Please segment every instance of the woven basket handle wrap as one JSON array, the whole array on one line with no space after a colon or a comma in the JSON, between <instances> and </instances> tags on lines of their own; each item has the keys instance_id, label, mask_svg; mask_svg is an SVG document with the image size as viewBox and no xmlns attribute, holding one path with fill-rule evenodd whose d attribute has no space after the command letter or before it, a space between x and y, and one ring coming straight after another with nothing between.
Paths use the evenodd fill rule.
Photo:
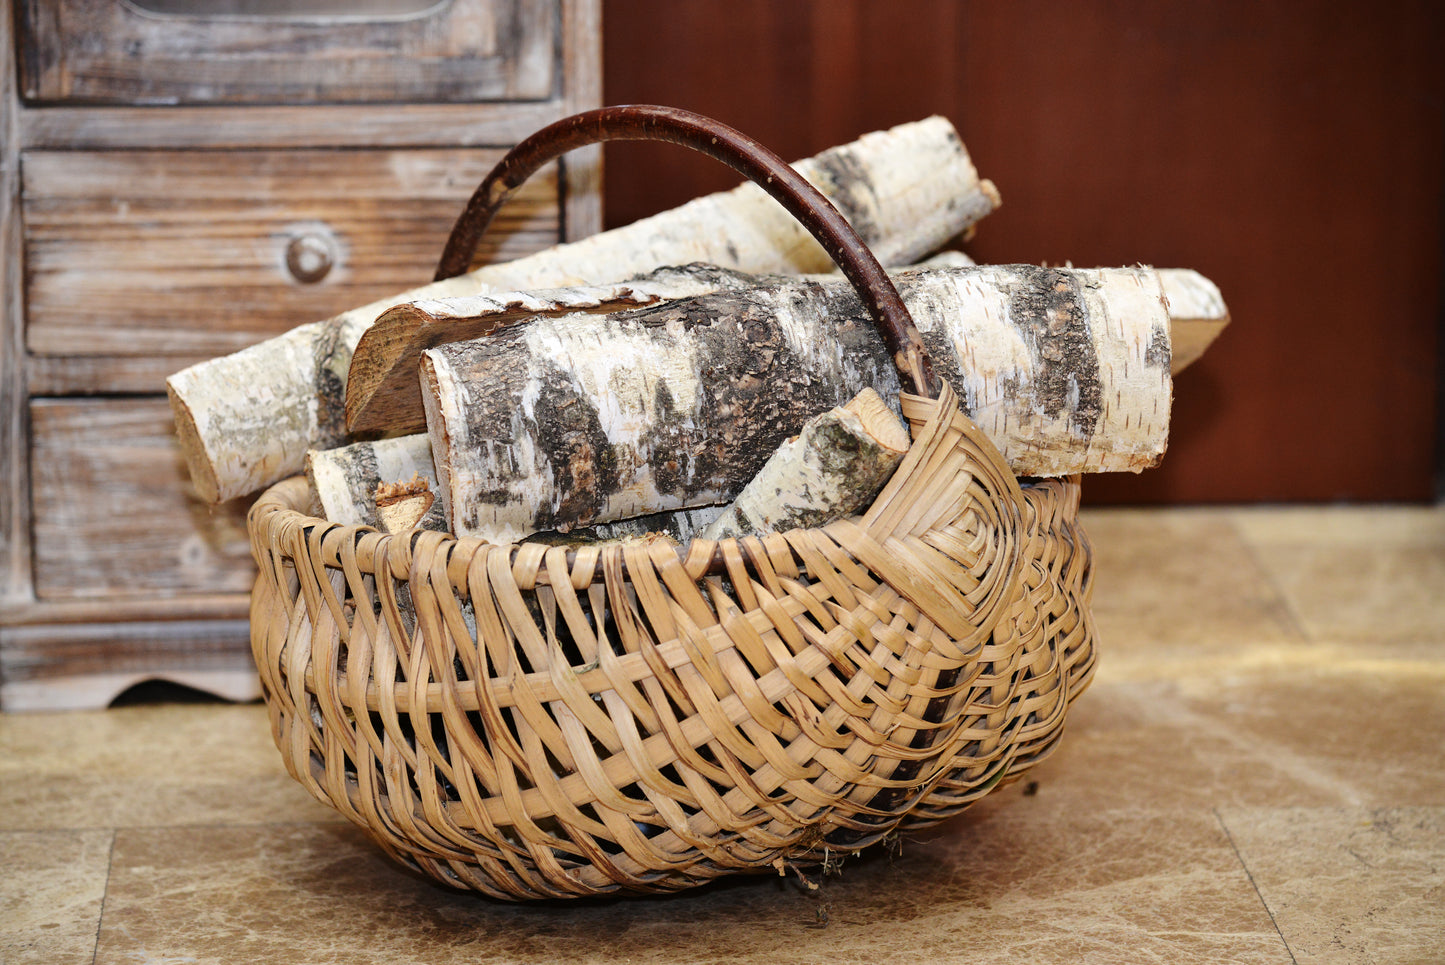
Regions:
<instances>
[{"instance_id":1,"label":"woven basket handle wrap","mask_svg":"<svg viewBox=\"0 0 1445 965\"><path fill-rule=\"evenodd\" d=\"M539 168L573 149L609 140L652 140L680 144L721 161L760 186L808 230L857 290L898 367L904 391L935 398L939 385L918 330L891 280L861 238L831 203L784 160L756 140L705 116L678 109L651 105L626 105L587 111L555 122L517 144L481 183L454 226L435 275L437 281L457 276L468 270L480 238L502 204Z\"/></svg>"}]
</instances>

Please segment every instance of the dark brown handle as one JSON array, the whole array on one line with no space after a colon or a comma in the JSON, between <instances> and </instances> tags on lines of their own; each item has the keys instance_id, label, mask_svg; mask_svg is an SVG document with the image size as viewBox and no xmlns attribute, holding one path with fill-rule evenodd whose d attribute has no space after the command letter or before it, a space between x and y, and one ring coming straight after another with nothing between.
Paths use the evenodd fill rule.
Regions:
<instances>
[{"instance_id":1,"label":"dark brown handle","mask_svg":"<svg viewBox=\"0 0 1445 965\"><path fill-rule=\"evenodd\" d=\"M857 290L894 358L905 391L934 398L938 387L928 354L910 315L894 285L867 246L834 206L780 157L755 140L710 118L680 109L648 105L626 105L583 112L551 124L517 144L483 181L454 225L435 276L437 282L466 272L482 234L509 196L543 165L578 147L610 140L655 140L683 145L723 162L764 189L812 234Z\"/></svg>"}]
</instances>

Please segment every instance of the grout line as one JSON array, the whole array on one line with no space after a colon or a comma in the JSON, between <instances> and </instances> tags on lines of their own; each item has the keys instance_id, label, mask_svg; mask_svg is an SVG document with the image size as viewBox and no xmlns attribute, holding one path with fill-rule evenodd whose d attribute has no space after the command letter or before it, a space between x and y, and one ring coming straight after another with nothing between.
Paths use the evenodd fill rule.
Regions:
<instances>
[{"instance_id":1,"label":"grout line","mask_svg":"<svg viewBox=\"0 0 1445 965\"><path fill-rule=\"evenodd\" d=\"M91 965L95 965L99 948L99 940L107 902L113 869L113 859L118 830L111 827L110 846L107 857L107 866L100 910L97 919L95 939L92 955Z\"/></svg>"},{"instance_id":2,"label":"grout line","mask_svg":"<svg viewBox=\"0 0 1445 965\"><path fill-rule=\"evenodd\" d=\"M1280 928L1271 908L1263 896L1234 839L1217 807L1210 807L1220 828L1225 835L1235 855L1251 886L1255 892L1289 955L1292 965L1299 965L1295 956Z\"/></svg>"},{"instance_id":3,"label":"grout line","mask_svg":"<svg viewBox=\"0 0 1445 965\"><path fill-rule=\"evenodd\" d=\"M1262 575L1282 606L1289 628L1304 642L1315 643L1320 642L1309 631L1292 597L1281 585L1274 570L1263 559L1255 542L1247 536L1238 524L1233 513L1225 514L1226 522L1248 557Z\"/></svg>"}]
</instances>

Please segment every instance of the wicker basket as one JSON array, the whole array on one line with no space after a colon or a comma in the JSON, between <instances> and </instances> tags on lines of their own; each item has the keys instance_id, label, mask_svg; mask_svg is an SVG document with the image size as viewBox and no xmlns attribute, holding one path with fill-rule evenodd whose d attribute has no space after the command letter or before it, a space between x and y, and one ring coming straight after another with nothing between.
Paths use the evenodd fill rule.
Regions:
<instances>
[{"instance_id":1,"label":"wicker basket","mask_svg":"<svg viewBox=\"0 0 1445 965\"><path fill-rule=\"evenodd\" d=\"M1091 550L1077 521L1078 479L1020 483L942 383L935 382L911 321L886 275L836 211L777 157L722 125L665 108L628 108L580 114L523 142L489 177L458 224L439 275L457 271L503 197L542 162L582 143L620 136L681 142L724 160L777 196L825 245L863 296L899 361L906 391L900 401L914 440L903 464L866 513L815 529L686 545L503 546L426 531L394 536L308 517L305 480L287 480L264 493L249 515L253 551L260 568L251 603L252 642L276 741L293 776L405 864L448 884L511 900L679 890L727 874L803 867L952 815L1041 760L1056 744L1069 705L1092 675Z\"/></svg>"}]
</instances>

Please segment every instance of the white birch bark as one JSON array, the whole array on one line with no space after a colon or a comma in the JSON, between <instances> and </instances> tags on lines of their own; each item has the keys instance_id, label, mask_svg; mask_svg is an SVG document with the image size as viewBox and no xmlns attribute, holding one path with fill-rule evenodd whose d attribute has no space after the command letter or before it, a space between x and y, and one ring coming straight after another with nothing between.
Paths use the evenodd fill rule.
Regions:
<instances>
[{"instance_id":1,"label":"white birch bark","mask_svg":"<svg viewBox=\"0 0 1445 965\"><path fill-rule=\"evenodd\" d=\"M325 518L336 523L371 526L390 532L416 527L446 531L447 523L443 501L439 497L430 443L424 433L381 440L356 443L330 450L314 450L307 453L305 470L315 498ZM413 486L406 494L392 492L391 504L395 506L399 495L416 496L400 511L384 512L387 507L378 505L378 490L382 487L406 486L420 480L422 487ZM419 502L425 504L412 520L410 509ZM430 492L431 498L419 499L424 490Z\"/></svg>"},{"instance_id":2,"label":"white birch bark","mask_svg":"<svg viewBox=\"0 0 1445 965\"><path fill-rule=\"evenodd\" d=\"M345 442L343 390L352 352L365 329L388 307L421 299L604 283L625 279L664 265L704 262L747 272L809 272L828 268L822 249L756 185L746 184L732 191L706 197L635 224L407 292L298 329L245 350L176 373L167 382L183 451L199 496L213 503L246 494L301 470L306 450L332 448ZM885 265L906 264L933 250L993 210L999 198L991 183L980 180L956 132L946 120L935 117L864 137L796 165L838 207Z\"/></svg>"},{"instance_id":3,"label":"white birch bark","mask_svg":"<svg viewBox=\"0 0 1445 965\"><path fill-rule=\"evenodd\" d=\"M440 344L480 337L511 324L534 317L583 313L610 313L711 292L759 285L760 276L699 264L661 268L628 282L526 292L505 292L457 298L423 300L390 308L362 335L354 351L346 385L346 423L351 432L418 432L426 425L417 371L422 351Z\"/></svg>"},{"instance_id":4,"label":"white birch bark","mask_svg":"<svg viewBox=\"0 0 1445 965\"><path fill-rule=\"evenodd\" d=\"M542 529L557 529L730 500L780 443L812 416L871 386L889 400L898 396L897 373L855 294L842 281L803 280L693 298L618 315L542 318L477 340L432 348L423 355L427 419L439 481L449 503L453 532L506 542ZM942 376L953 382L963 404L1020 476L1143 469L1158 462L1166 444L1171 397L1169 321L1157 273L1145 268L1078 270L999 266L904 273L897 283Z\"/></svg>"},{"instance_id":5,"label":"white birch bark","mask_svg":"<svg viewBox=\"0 0 1445 965\"><path fill-rule=\"evenodd\" d=\"M910 442L907 429L872 388L864 390L845 406L836 407L808 421L797 436L784 442L716 520L700 533L702 538L715 540L736 536L818 526L834 519L855 515L868 507L906 454Z\"/></svg>"}]
</instances>

